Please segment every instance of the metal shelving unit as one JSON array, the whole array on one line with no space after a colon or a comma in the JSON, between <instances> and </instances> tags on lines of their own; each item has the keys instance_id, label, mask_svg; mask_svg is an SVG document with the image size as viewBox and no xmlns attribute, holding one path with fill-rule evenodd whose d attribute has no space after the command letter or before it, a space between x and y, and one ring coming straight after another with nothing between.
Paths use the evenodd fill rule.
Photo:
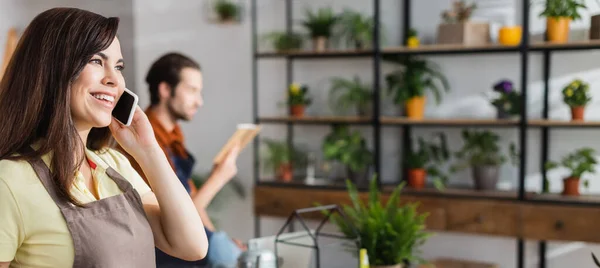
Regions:
<instances>
[{"instance_id":1,"label":"metal shelving unit","mask_svg":"<svg viewBox=\"0 0 600 268\"><path fill-rule=\"evenodd\" d=\"M543 165L548 159L549 135L550 128L593 128L600 127L600 122L577 122L549 120L549 85L552 52L600 49L600 40L583 41L564 44L554 44L543 42L530 42L529 30L530 1L522 1L522 23L523 33L521 45L515 46L490 45L480 46L440 45L422 45L418 48L396 47L388 47L382 48L379 42L380 16L380 0L373 0L373 12L374 24L372 49L360 50L335 50L323 52L304 51L272 52L259 52L257 48L257 0L251 0L252 58L252 94L254 122L262 124L287 124L287 141L291 145L293 141L293 125L329 125L339 123L370 126L373 130L374 152L374 173L381 174L380 158L381 150L380 136L382 127L387 126L399 127L403 129L403 149L409 145L411 138L411 130L416 127L475 127L514 128L519 131L519 147L521 151L518 180L519 184L518 191L513 194L483 193L471 193L462 190L446 192L427 191L418 193L424 195L442 195L448 197L466 197L478 199L499 199L514 202L526 202L534 204L562 204L580 206L592 206L600 204L600 198L585 200L580 198L568 199L558 196L525 193L525 180L527 148L527 130L532 129L541 129L541 164L540 169L543 175L543 188L545 188L546 176ZM511 53L520 55L520 83L523 99L527 99L529 55L533 53L542 53L544 92L542 119L527 120L527 100L522 103L520 120L470 119L433 119L415 120L399 117L380 116L380 82L382 57L389 55L437 55L460 56L494 54ZM263 59L283 59L286 63L286 86L293 81L293 60L327 59L328 58L373 58L373 109L371 117L342 116L332 116L295 118L286 116L282 117L260 117L258 113L258 98L257 61ZM259 138L254 140L254 185L337 190L346 188L342 185L307 185L299 183L280 183L272 181L261 181L259 171ZM411 27L411 0L402 0L402 37ZM285 0L286 29L289 33L292 28L293 0ZM524 240L517 237L517 267L524 267ZM540 267L546 267L546 241L540 241L539 248ZM260 236L260 219L255 217L255 235ZM403 44L407 43L404 36Z\"/></svg>"}]
</instances>

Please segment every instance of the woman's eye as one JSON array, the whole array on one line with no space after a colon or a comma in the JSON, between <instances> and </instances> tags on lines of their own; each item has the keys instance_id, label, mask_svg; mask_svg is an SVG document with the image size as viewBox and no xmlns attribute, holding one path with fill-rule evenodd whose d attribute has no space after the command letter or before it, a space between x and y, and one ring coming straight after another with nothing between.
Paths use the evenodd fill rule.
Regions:
<instances>
[{"instance_id":1,"label":"woman's eye","mask_svg":"<svg viewBox=\"0 0 600 268\"><path fill-rule=\"evenodd\" d=\"M116 66L116 68L118 71L122 71L126 68L123 66Z\"/></svg>"},{"instance_id":2,"label":"woman's eye","mask_svg":"<svg viewBox=\"0 0 600 268\"><path fill-rule=\"evenodd\" d=\"M90 60L90 63L95 63L101 65L102 65L102 61L98 59L94 59Z\"/></svg>"}]
</instances>

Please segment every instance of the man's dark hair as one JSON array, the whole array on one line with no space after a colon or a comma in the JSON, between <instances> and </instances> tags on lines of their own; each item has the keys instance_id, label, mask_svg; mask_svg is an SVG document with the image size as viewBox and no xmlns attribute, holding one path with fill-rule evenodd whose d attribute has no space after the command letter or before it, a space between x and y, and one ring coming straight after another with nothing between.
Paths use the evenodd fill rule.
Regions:
<instances>
[{"instance_id":1,"label":"man's dark hair","mask_svg":"<svg viewBox=\"0 0 600 268\"><path fill-rule=\"evenodd\" d=\"M182 69L187 67L201 70L200 65L190 58L178 53L173 52L164 55L154 62L147 74L146 79L146 83L148 84L150 93L150 99L151 105L155 105L159 103L160 99L158 89L158 87L161 82L165 82L173 89L177 86L180 81L180 73ZM174 90L170 93L174 95Z\"/></svg>"}]
</instances>

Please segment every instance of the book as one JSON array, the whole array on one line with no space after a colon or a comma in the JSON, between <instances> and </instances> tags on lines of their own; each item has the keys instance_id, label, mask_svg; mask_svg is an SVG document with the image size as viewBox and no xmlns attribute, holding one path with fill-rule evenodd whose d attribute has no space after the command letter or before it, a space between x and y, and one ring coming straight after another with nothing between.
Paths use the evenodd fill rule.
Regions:
<instances>
[{"instance_id":1,"label":"book","mask_svg":"<svg viewBox=\"0 0 600 268\"><path fill-rule=\"evenodd\" d=\"M246 147L249 142L253 140L260 131L260 125L253 124L247 123L242 124L237 124L236 130L219 152L216 156L213 161L217 165L223 161L227 154L236 143L239 143L240 148L240 152Z\"/></svg>"}]
</instances>

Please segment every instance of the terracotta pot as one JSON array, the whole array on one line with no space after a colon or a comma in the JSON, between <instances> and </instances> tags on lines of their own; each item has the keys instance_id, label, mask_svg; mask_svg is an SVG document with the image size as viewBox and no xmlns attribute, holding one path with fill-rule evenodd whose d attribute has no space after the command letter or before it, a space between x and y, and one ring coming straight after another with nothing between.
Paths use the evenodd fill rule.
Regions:
<instances>
[{"instance_id":1,"label":"terracotta pot","mask_svg":"<svg viewBox=\"0 0 600 268\"><path fill-rule=\"evenodd\" d=\"M426 172L424 169L420 168L418 169L409 169L408 172L408 183L409 187L416 189L421 189L424 187L425 183L426 176Z\"/></svg>"},{"instance_id":2,"label":"terracotta pot","mask_svg":"<svg viewBox=\"0 0 600 268\"><path fill-rule=\"evenodd\" d=\"M415 119L423 119L424 115L424 109L426 101L426 99L423 95L419 97L414 97L406 101L405 105L406 107L406 113L408 118Z\"/></svg>"},{"instance_id":3,"label":"terracotta pot","mask_svg":"<svg viewBox=\"0 0 600 268\"><path fill-rule=\"evenodd\" d=\"M304 116L305 110L305 105L292 105L290 108L290 113L292 116L296 116L299 117Z\"/></svg>"},{"instance_id":4,"label":"terracotta pot","mask_svg":"<svg viewBox=\"0 0 600 268\"><path fill-rule=\"evenodd\" d=\"M276 173L277 179L286 182L290 182L293 178L293 172L292 165L290 164L282 164L277 168Z\"/></svg>"},{"instance_id":5,"label":"terracotta pot","mask_svg":"<svg viewBox=\"0 0 600 268\"><path fill-rule=\"evenodd\" d=\"M313 50L321 52L327 50L328 46L328 38L326 37L315 37L312 39L313 43Z\"/></svg>"},{"instance_id":6,"label":"terracotta pot","mask_svg":"<svg viewBox=\"0 0 600 268\"><path fill-rule=\"evenodd\" d=\"M580 196L579 189L580 178L570 177L563 180L563 190L562 194L564 195L571 196Z\"/></svg>"},{"instance_id":7,"label":"terracotta pot","mask_svg":"<svg viewBox=\"0 0 600 268\"><path fill-rule=\"evenodd\" d=\"M584 106L578 106L574 107L571 107L571 112L573 122L574 121L583 121L585 108Z\"/></svg>"},{"instance_id":8,"label":"terracotta pot","mask_svg":"<svg viewBox=\"0 0 600 268\"><path fill-rule=\"evenodd\" d=\"M571 19L567 17L548 17L546 20L546 24L547 38L549 42L558 43L564 43L568 41L569 35L569 27Z\"/></svg>"}]
</instances>

